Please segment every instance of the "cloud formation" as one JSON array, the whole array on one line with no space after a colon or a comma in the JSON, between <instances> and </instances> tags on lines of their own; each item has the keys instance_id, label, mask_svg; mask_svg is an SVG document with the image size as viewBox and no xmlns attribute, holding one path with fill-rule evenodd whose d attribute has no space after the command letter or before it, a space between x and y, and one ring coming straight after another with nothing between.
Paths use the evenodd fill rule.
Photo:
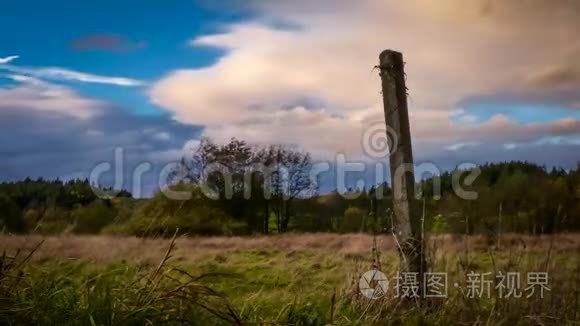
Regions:
<instances>
[{"instance_id":1,"label":"cloud formation","mask_svg":"<svg viewBox=\"0 0 580 326\"><path fill-rule=\"evenodd\" d=\"M230 2L254 13L251 21L232 23L216 34L202 35L189 40L188 46L222 48L225 54L210 66L172 71L153 84L126 77L101 76L58 67L23 67L14 65L15 56L0 58L0 78L9 78L11 83L0 83L0 139L10 139L0 143L0 169L4 178L85 176L99 162L113 160L115 147L123 147L127 156L127 171L142 161L157 163L178 159L185 141L204 135L221 142L236 137L255 143L281 143L298 145L312 152L316 158L328 158L344 152L351 159L365 158L362 152L364 129L384 122L379 76L372 69L384 47L399 50L405 54L414 155L418 162L428 160L448 169L463 161L477 162L518 159L568 167L574 165L580 151L580 120L565 112L577 112L580 107L580 42L577 37L579 4L575 2L513 1L477 0L405 1L365 0L277 1L247 0ZM147 88L150 101L168 110L169 116L153 117L134 115L106 101L83 96L64 81ZM530 122L508 112L486 114L484 120L472 103L485 107L490 102L517 103L523 111L528 103L543 108L558 108L558 115ZM74 40L71 47L80 50L127 48L126 39L104 34ZM153 188L158 180L152 179L147 184Z\"/></svg>"},{"instance_id":2,"label":"cloud formation","mask_svg":"<svg viewBox=\"0 0 580 326\"><path fill-rule=\"evenodd\" d=\"M120 164L124 170L123 187L133 192L133 169L141 163L150 163L150 170L145 173L142 188L137 189L137 195L150 196L158 185L159 170L167 163L178 160L182 154L183 145L189 140L199 138L200 127L181 124L165 116L137 116L109 102L83 97L67 87L54 85L25 76L12 76L17 86L0 86L0 179L5 180L17 180L29 177L57 178L64 179L88 177L92 169L102 162L108 162L113 165ZM100 181L104 185L113 185L113 172L107 172ZM115 163L115 151L118 147L123 153L123 162Z\"/></svg>"},{"instance_id":3,"label":"cloud formation","mask_svg":"<svg viewBox=\"0 0 580 326\"><path fill-rule=\"evenodd\" d=\"M12 110L16 109L28 111L47 112L84 120L94 117L97 113L97 108L103 105L102 101L95 99L86 98L81 96L74 91L66 87L46 82L32 77L20 75L10 75L6 77L18 83L15 85L8 85L0 88L0 107Z\"/></svg>"},{"instance_id":4,"label":"cloud formation","mask_svg":"<svg viewBox=\"0 0 580 326\"><path fill-rule=\"evenodd\" d=\"M20 57L16 55L14 56L9 56L4 58L0 58L0 64L6 64L10 62L19 58Z\"/></svg>"},{"instance_id":5,"label":"cloud formation","mask_svg":"<svg viewBox=\"0 0 580 326\"><path fill-rule=\"evenodd\" d=\"M503 143L538 140L544 137L579 135L579 120L573 118L532 124L518 121L513 117L498 115L482 123L453 121L453 114L469 99L508 99L531 103L548 102L572 109L580 102L580 81L575 74L580 65L574 58L580 57L580 46L576 33L580 28L576 14L580 6L573 2L546 3L542 1L516 2L482 0L466 3L452 0L399 2L378 0L350 1L299 1L249 1L243 6L258 13L257 21L232 24L223 33L198 37L190 41L190 45L227 49L228 53L212 66L200 69L185 69L172 72L153 86L150 95L153 102L169 110L181 122L208 125L203 134L221 140L236 136L254 142L271 142L297 144L315 152L361 154L360 135L369 123L383 119L378 75L372 71L383 48L393 48L404 52L409 86L412 130L416 148L430 148L439 151L459 143L490 143L503 150ZM297 28L281 28L260 22L280 21ZM567 66L553 68L556 61Z\"/></svg>"},{"instance_id":6,"label":"cloud formation","mask_svg":"<svg viewBox=\"0 0 580 326\"><path fill-rule=\"evenodd\" d=\"M41 79L44 79L56 81L72 81L88 83L106 84L110 85L128 87L133 87L142 86L146 84L145 82L131 78L103 76L80 72L64 68L54 67L23 67L5 64L7 65L0 65L0 70L8 71L16 74L25 75Z\"/></svg>"}]
</instances>

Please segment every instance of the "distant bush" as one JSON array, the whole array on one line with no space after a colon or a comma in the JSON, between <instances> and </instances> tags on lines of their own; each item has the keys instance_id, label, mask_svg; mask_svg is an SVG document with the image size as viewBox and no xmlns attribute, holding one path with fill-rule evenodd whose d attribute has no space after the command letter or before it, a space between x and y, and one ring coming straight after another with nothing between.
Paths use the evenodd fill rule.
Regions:
<instances>
[{"instance_id":1,"label":"distant bush","mask_svg":"<svg viewBox=\"0 0 580 326\"><path fill-rule=\"evenodd\" d=\"M290 224L290 230L294 231L303 232L330 232L334 231L331 216L326 215L308 214L301 214L295 216L293 220Z\"/></svg>"},{"instance_id":2,"label":"distant bush","mask_svg":"<svg viewBox=\"0 0 580 326\"><path fill-rule=\"evenodd\" d=\"M350 207L346 209L341 225L341 232L359 232L363 231L366 213L360 208L356 207Z\"/></svg>"},{"instance_id":3,"label":"distant bush","mask_svg":"<svg viewBox=\"0 0 580 326\"><path fill-rule=\"evenodd\" d=\"M438 214L432 218L432 221L431 232L436 233L444 233L448 232L449 228L446 218L440 214Z\"/></svg>"},{"instance_id":4,"label":"distant bush","mask_svg":"<svg viewBox=\"0 0 580 326\"><path fill-rule=\"evenodd\" d=\"M24 231L25 226L21 211L15 202L11 199L9 197L0 195L0 231L3 230L10 232L20 232Z\"/></svg>"},{"instance_id":5,"label":"distant bush","mask_svg":"<svg viewBox=\"0 0 580 326\"><path fill-rule=\"evenodd\" d=\"M23 216L24 222L28 231L30 231L34 230L37 225L37 224L41 219L43 215L41 211L37 209L29 209L24 212Z\"/></svg>"},{"instance_id":6,"label":"distant bush","mask_svg":"<svg viewBox=\"0 0 580 326\"><path fill-rule=\"evenodd\" d=\"M74 222L73 232L81 234L96 234L100 232L102 228L111 223L115 216L115 210L111 207L111 203L107 201L98 200L86 206L82 206L77 208L72 211L71 216Z\"/></svg>"},{"instance_id":7,"label":"distant bush","mask_svg":"<svg viewBox=\"0 0 580 326\"><path fill-rule=\"evenodd\" d=\"M246 227L243 223L235 222L225 212L209 199L204 196L197 187L185 185L177 185L174 190L191 191L191 199L182 201L169 199L162 193L158 193L152 198L137 205L129 220L116 226L110 226L104 231L108 233L125 234L140 236L171 236L178 227L181 234L216 235L238 233Z\"/></svg>"},{"instance_id":8,"label":"distant bush","mask_svg":"<svg viewBox=\"0 0 580 326\"><path fill-rule=\"evenodd\" d=\"M42 221L37 224L33 230L33 233L45 235L52 235L66 233L70 228L72 226L65 221Z\"/></svg>"}]
</instances>

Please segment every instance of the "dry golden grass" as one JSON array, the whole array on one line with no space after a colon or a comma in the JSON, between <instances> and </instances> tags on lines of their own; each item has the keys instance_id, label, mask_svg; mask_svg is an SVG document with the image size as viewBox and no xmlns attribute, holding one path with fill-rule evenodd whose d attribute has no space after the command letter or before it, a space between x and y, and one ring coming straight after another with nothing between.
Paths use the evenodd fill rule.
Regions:
<instances>
[{"instance_id":1,"label":"dry golden grass","mask_svg":"<svg viewBox=\"0 0 580 326\"><path fill-rule=\"evenodd\" d=\"M100 283L103 293L137 293L132 297L117 297L102 301L100 307L125 307L112 302L120 302L131 307L141 307L140 291L132 288L148 272L156 270L160 260L172 256L167 265L169 271L182 271L195 280L198 275L213 275L217 277L207 279L212 290L223 295L239 316L250 325L264 323L286 325L306 324L317 325L360 325L375 324L414 325L425 319L427 324L488 324L518 324L576 325L580 319L580 260L580 234L558 234L539 237L507 233L501 240L501 249L495 248L498 241L484 236L430 235L427 253L431 270L449 273L449 284L454 284L447 299L430 301L423 307L403 304L393 296L395 289L391 288L384 300L372 304L359 294L358 283L361 274L375 265L374 237L366 234L291 234L244 237L181 237L176 240L174 249L169 256L170 239L146 239L130 237L62 235L49 237L0 235L0 250L11 256L20 249L24 255L44 240L25 268L26 281L19 284L35 286L21 288L17 295L11 296L12 288L7 286L5 292L19 304L27 304L37 310L38 305L44 307L34 318L43 318L54 324L73 307L81 319L93 318L92 311L85 308L103 294L94 290L94 280L103 279ZM466 288L467 273L472 271L484 273L513 272L524 273L545 271L550 273L549 290L546 297L498 299L495 292L489 297L469 299L462 295ZM378 240L378 267L390 277L394 277L398 267L396 243L390 235L381 235ZM108 312L99 317L104 319L126 313L122 310ZM84 302L79 297L80 293L96 293ZM35 294L47 287L49 291L41 295ZM150 305L155 312L159 308L156 303ZM214 324L215 318L204 324Z\"/></svg>"},{"instance_id":2,"label":"dry golden grass","mask_svg":"<svg viewBox=\"0 0 580 326\"><path fill-rule=\"evenodd\" d=\"M182 237L177 240L177 249L173 256L180 260L194 260L231 252L256 251L304 252L318 254L331 253L343 256L363 256L368 254L373 242L373 236L365 234L335 234L327 233L305 234L291 234L248 237ZM92 236L52 236L46 237L34 235L0 235L0 251L13 252L19 249L28 250L44 239L43 244L35 254L32 260L42 260L54 258L81 258L99 262L106 262L122 260L144 262L156 262L170 242L166 239L148 239L132 237ZM553 253L580 253L580 234L563 234L539 236L531 236L515 234L506 234L501 241L501 251L540 253L549 251L551 245ZM495 246L495 240L491 246L489 240L482 236L467 236L438 235L429 237L429 248L437 248L437 252L453 255L465 252L466 244L470 253L487 252L489 248ZM395 251L396 245L391 235L380 235L381 248L383 252Z\"/></svg>"}]
</instances>

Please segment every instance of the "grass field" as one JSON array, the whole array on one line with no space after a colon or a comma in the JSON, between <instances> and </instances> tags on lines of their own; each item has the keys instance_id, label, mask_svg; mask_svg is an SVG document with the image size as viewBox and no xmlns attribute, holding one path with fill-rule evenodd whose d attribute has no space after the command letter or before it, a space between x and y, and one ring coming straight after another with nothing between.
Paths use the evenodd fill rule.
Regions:
<instances>
[{"instance_id":1,"label":"grass field","mask_svg":"<svg viewBox=\"0 0 580 326\"><path fill-rule=\"evenodd\" d=\"M502 238L499 248L484 237L440 236L431 237L427 247L430 270L448 273L448 295L446 299L430 299L419 303L394 297L394 285L381 300L368 300L357 291L360 274L376 266L390 278L395 276L399 262L396 243L391 236L372 236L361 234L289 234L268 237L227 237L156 239L64 236L43 238L35 236L0 236L0 247L6 254L0 267L0 324L117 325L172 324L278 324L282 325L369 324L544 324L577 324L580 317L579 289L580 279L580 236L571 234L537 237L507 235ZM500 298L493 282L489 297L467 298L467 274L471 272L485 273L516 272L522 273L522 289L526 283L525 272L548 272L550 288L543 297Z\"/></svg>"}]
</instances>

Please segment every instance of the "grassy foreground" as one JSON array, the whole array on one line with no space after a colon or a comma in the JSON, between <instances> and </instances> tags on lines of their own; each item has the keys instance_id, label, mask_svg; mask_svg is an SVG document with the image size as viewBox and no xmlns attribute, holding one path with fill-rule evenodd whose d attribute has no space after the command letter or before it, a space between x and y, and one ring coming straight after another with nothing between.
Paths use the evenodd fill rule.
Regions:
<instances>
[{"instance_id":1,"label":"grassy foreground","mask_svg":"<svg viewBox=\"0 0 580 326\"><path fill-rule=\"evenodd\" d=\"M0 325L158 325L271 324L276 325L459 324L549 325L580 324L580 235L563 235L536 237L505 235L498 248L482 237L440 236L430 237L427 254L431 271L448 273L448 295L446 299L429 299L419 305L412 301L395 298L394 280L382 300L370 300L361 296L358 290L358 278L375 265L391 279L395 276L399 260L394 239L389 236L374 237L361 234L289 234L280 236L242 238L228 237L162 239L121 238L98 236L87 237L69 236L43 238L35 236L0 236L0 249L5 253L0 262ZM492 283L490 295L479 298L467 298L467 275L471 272L485 273L518 272L522 274L522 289L526 286L525 272L549 272L549 290L541 297L501 298Z\"/></svg>"}]
</instances>

